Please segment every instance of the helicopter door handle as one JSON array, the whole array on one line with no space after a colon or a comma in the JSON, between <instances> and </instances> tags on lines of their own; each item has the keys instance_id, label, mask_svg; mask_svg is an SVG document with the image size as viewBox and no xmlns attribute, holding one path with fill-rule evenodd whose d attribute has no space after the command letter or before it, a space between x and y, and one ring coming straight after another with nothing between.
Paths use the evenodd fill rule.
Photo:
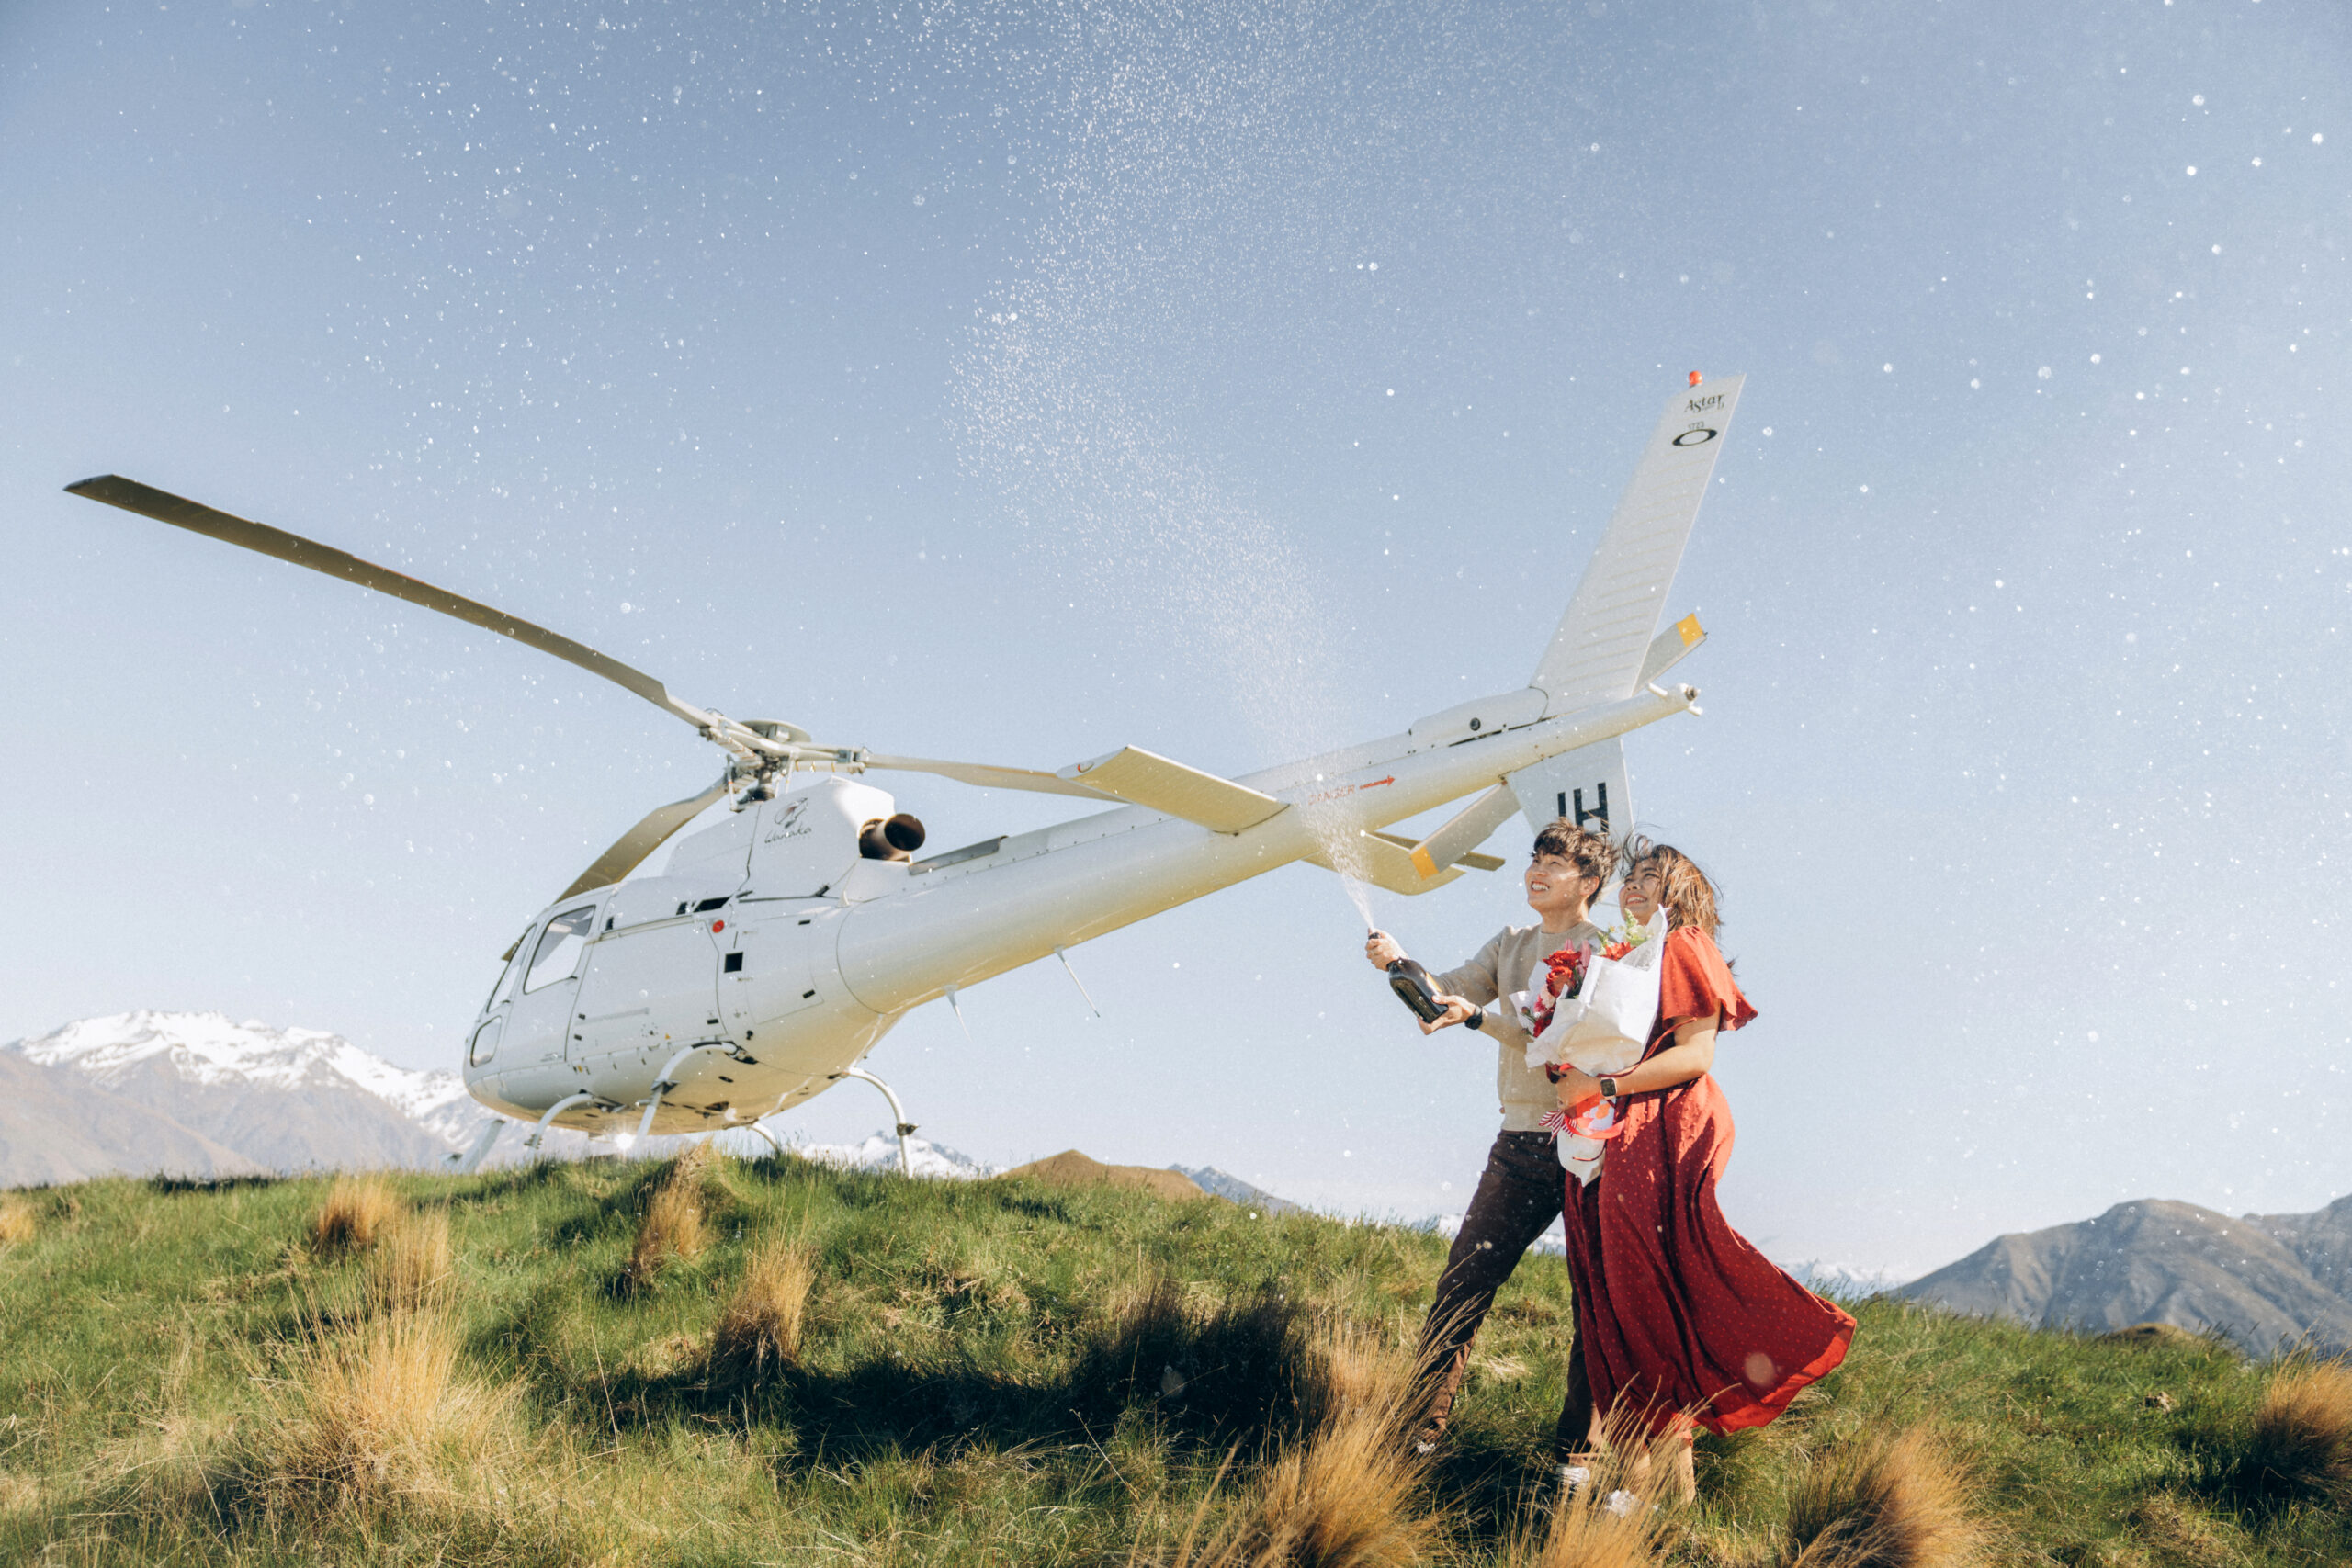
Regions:
<instances>
[{"instance_id":1,"label":"helicopter door handle","mask_svg":"<svg viewBox=\"0 0 2352 1568\"><path fill-rule=\"evenodd\" d=\"M650 1013L650 1006L641 1006L638 1008L593 1016L582 1015L583 1021L592 1022L600 1022L627 1017L646 1015Z\"/></svg>"}]
</instances>

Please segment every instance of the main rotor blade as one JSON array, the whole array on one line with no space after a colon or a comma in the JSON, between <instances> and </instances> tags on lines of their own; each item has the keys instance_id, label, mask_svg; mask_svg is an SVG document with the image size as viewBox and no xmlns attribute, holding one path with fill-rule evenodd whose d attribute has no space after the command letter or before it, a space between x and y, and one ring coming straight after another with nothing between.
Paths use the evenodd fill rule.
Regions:
<instances>
[{"instance_id":1,"label":"main rotor blade","mask_svg":"<svg viewBox=\"0 0 2352 1568\"><path fill-rule=\"evenodd\" d=\"M677 830L728 793L732 782L730 775L723 773L718 781L700 795L655 808L622 836L558 897L558 903L582 892L617 883Z\"/></svg>"},{"instance_id":2,"label":"main rotor blade","mask_svg":"<svg viewBox=\"0 0 2352 1568\"><path fill-rule=\"evenodd\" d=\"M924 772L979 786L1044 793L1116 802L1120 798L1059 777L1051 772L868 753L861 759L866 768Z\"/></svg>"},{"instance_id":3,"label":"main rotor blade","mask_svg":"<svg viewBox=\"0 0 2352 1568\"><path fill-rule=\"evenodd\" d=\"M119 476L105 475L66 486L67 491L357 584L447 615L545 652L606 679L702 729L715 725L718 716L670 694L659 681L593 649L508 614L293 534L246 520Z\"/></svg>"}]
</instances>

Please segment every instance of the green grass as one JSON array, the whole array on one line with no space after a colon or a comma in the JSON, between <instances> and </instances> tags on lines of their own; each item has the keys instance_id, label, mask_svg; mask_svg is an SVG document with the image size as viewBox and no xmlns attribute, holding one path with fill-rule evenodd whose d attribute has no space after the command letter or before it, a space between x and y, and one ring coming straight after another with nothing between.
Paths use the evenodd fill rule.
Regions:
<instances>
[{"instance_id":1,"label":"green grass","mask_svg":"<svg viewBox=\"0 0 2352 1568\"><path fill-rule=\"evenodd\" d=\"M1238 1506L1276 1447L1298 1438L1313 1404L1300 1367L1312 1324L1340 1319L1398 1348L1409 1346L1444 1253L1439 1239L1408 1231L1014 1181L917 1183L781 1160L718 1165L702 1178L711 1246L634 1288L624 1278L639 1214L666 1165L553 1166L478 1178L395 1177L413 1206L447 1211L458 1272L448 1288L462 1377L505 1398L493 1418L414 1461L432 1482L329 1482L288 1471L289 1402L316 1348L368 1322L365 1258L322 1258L307 1244L324 1179L188 1186L114 1179L28 1194L32 1236L0 1247L0 1562L51 1564L181 1562L1115 1563L1156 1560L1197 1512ZM2000 1562L2295 1564L2352 1562L2347 1517L2247 1460L2269 1368L2185 1335L2141 1346L2025 1330L1869 1300L1849 1361L1770 1428L1701 1444L1702 1506L1671 1531L1671 1562L1769 1563L1809 1459L1843 1442L1927 1427L1959 1463ZM1445 1562L1497 1563L1544 1483L1571 1311L1562 1264L1531 1258L1498 1300L1424 1502L1446 1518ZM776 1234L803 1239L818 1262L798 1362L757 1380L711 1370L710 1331L754 1244Z\"/></svg>"}]
</instances>

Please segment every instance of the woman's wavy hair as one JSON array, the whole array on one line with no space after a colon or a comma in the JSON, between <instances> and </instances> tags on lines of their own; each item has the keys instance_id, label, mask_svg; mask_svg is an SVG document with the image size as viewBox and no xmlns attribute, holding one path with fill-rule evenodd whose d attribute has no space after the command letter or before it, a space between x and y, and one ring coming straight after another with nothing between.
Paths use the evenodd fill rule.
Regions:
<instances>
[{"instance_id":1,"label":"woman's wavy hair","mask_svg":"<svg viewBox=\"0 0 2352 1568\"><path fill-rule=\"evenodd\" d=\"M1669 929L1693 925L1713 939L1720 926L1717 888L1694 861L1671 845L1654 842L1645 836L1629 837L1619 853L1623 875L1630 877L1638 866L1653 864L1660 871L1662 902L1669 910Z\"/></svg>"}]
</instances>

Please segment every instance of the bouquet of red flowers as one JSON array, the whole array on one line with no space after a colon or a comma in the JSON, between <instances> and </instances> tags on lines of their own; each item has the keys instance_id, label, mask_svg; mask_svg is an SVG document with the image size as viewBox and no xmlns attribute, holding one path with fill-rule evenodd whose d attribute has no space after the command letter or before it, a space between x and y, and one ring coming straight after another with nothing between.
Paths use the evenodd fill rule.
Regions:
<instances>
[{"instance_id":1,"label":"bouquet of red flowers","mask_svg":"<svg viewBox=\"0 0 2352 1568\"><path fill-rule=\"evenodd\" d=\"M1577 997L1580 992L1589 966L1589 953L1585 948L1571 943L1554 953L1546 959L1547 977L1533 1001L1532 1036L1540 1036L1550 1025L1559 1000Z\"/></svg>"}]
</instances>

